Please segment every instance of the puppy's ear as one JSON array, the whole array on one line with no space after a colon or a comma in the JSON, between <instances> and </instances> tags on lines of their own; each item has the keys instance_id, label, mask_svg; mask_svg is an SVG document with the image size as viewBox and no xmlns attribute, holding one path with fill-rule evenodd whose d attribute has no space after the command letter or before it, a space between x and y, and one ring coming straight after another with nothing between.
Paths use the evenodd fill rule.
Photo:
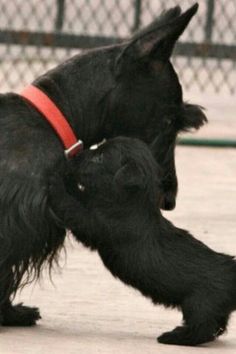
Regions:
<instances>
[{"instance_id":1,"label":"puppy's ear","mask_svg":"<svg viewBox=\"0 0 236 354\"><path fill-rule=\"evenodd\" d=\"M116 173L114 177L114 182L115 186L119 189L130 191L134 191L134 192L138 190L144 189L146 185L146 179L143 171L140 170L135 163L131 162L127 162L126 164L119 169Z\"/></svg>"},{"instance_id":2,"label":"puppy's ear","mask_svg":"<svg viewBox=\"0 0 236 354\"><path fill-rule=\"evenodd\" d=\"M184 106L183 123L182 130L197 129L198 129L207 122L207 118L203 111L205 109L204 108L198 105L191 104L185 103Z\"/></svg>"}]
</instances>

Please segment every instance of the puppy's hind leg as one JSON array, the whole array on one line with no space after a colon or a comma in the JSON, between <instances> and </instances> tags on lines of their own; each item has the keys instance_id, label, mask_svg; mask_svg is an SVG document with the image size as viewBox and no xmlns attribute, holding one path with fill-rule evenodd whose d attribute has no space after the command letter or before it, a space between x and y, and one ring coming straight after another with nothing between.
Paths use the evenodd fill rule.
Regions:
<instances>
[{"instance_id":1,"label":"puppy's hind leg","mask_svg":"<svg viewBox=\"0 0 236 354\"><path fill-rule=\"evenodd\" d=\"M14 283L14 275L11 269L5 270L4 276L1 283L0 296L1 301L0 304L0 324L3 326L30 326L35 325L37 320L41 318L38 308L34 307L29 307L25 306L21 303L19 304L13 305L9 297L12 295L12 287Z\"/></svg>"},{"instance_id":2,"label":"puppy's hind leg","mask_svg":"<svg viewBox=\"0 0 236 354\"><path fill-rule=\"evenodd\" d=\"M213 341L218 335L220 328L215 316L212 311L212 307L208 307L207 300L202 299L194 302L193 298L190 302L189 299L183 306L184 323L183 326L176 327L175 329L169 332L164 333L157 339L160 343L177 345L194 346L202 344L208 342Z\"/></svg>"}]
</instances>

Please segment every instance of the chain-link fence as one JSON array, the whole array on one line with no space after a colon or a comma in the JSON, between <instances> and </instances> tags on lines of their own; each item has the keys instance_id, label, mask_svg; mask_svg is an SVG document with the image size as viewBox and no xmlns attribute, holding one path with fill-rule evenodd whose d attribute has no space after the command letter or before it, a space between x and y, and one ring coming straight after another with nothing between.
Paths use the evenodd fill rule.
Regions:
<instances>
[{"instance_id":1,"label":"chain-link fence","mask_svg":"<svg viewBox=\"0 0 236 354\"><path fill-rule=\"evenodd\" d=\"M81 49L113 43L119 39L126 38L133 32L153 19L164 9L178 4L184 9L194 4L195 0L26 0L0 0L0 83L1 91L5 89L18 89L53 66L76 53ZM236 0L199 0L199 12L192 21L176 48L174 59L176 68L181 77L181 81L187 89L193 87L202 90L226 91L233 94L236 90Z\"/></svg>"}]
</instances>

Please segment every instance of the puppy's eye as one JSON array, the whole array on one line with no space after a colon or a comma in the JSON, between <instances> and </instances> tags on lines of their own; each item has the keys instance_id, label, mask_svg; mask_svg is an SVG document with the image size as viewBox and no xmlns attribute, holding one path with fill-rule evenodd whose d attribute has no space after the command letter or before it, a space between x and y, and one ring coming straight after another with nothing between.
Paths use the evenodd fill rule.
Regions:
<instances>
[{"instance_id":1,"label":"puppy's eye","mask_svg":"<svg viewBox=\"0 0 236 354\"><path fill-rule=\"evenodd\" d=\"M103 158L103 154L99 154L101 155L96 155L93 157L92 157L91 161L94 163L98 164L102 164L104 159Z\"/></svg>"},{"instance_id":2,"label":"puppy's eye","mask_svg":"<svg viewBox=\"0 0 236 354\"><path fill-rule=\"evenodd\" d=\"M85 188L82 184L78 183L78 188L82 193L85 189Z\"/></svg>"}]
</instances>

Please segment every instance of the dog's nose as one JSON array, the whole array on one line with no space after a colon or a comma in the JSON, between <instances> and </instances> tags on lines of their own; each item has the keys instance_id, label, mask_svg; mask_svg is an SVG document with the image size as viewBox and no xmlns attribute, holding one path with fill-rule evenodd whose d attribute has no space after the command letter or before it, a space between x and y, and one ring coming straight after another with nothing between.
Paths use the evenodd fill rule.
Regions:
<instances>
[{"instance_id":1,"label":"dog's nose","mask_svg":"<svg viewBox=\"0 0 236 354\"><path fill-rule=\"evenodd\" d=\"M166 210L173 210L175 208L176 204L176 197L170 194L167 194L166 196L165 194L161 202L161 209Z\"/></svg>"}]
</instances>

